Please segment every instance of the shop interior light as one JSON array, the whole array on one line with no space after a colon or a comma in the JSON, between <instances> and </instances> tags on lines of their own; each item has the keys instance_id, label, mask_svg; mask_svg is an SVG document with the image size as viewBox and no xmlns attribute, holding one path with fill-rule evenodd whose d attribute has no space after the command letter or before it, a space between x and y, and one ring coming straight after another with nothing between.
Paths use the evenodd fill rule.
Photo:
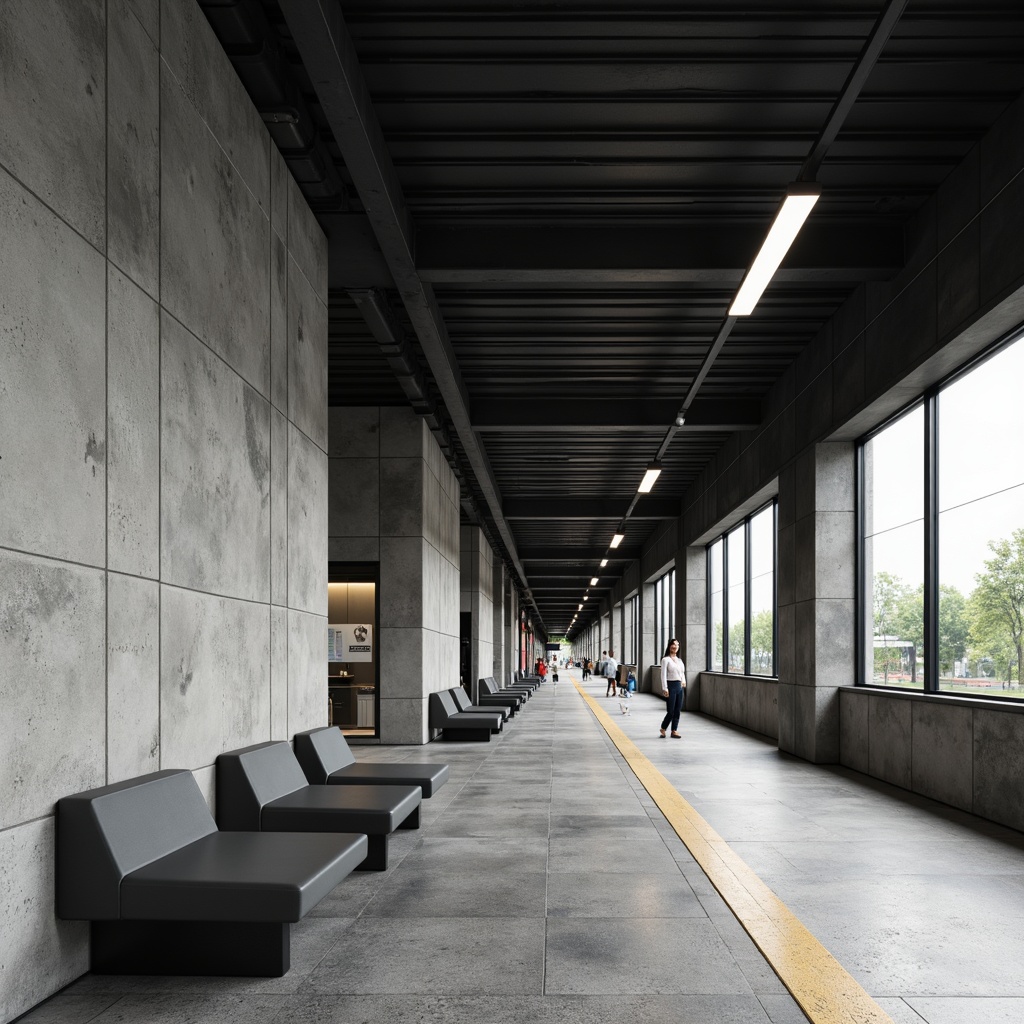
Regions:
<instances>
[{"instance_id":1,"label":"shop interior light","mask_svg":"<svg viewBox=\"0 0 1024 1024\"><path fill-rule=\"evenodd\" d=\"M596 577L592 577L590 581L590 585L592 586L596 586L600 580Z\"/></svg>"},{"instance_id":2,"label":"shop interior light","mask_svg":"<svg viewBox=\"0 0 1024 1024\"><path fill-rule=\"evenodd\" d=\"M751 314L790 248L798 233L820 196L820 187L814 183L798 183L791 185L760 249L745 277L728 311L728 316L746 316Z\"/></svg>"},{"instance_id":3,"label":"shop interior light","mask_svg":"<svg viewBox=\"0 0 1024 1024\"><path fill-rule=\"evenodd\" d=\"M650 493L655 483L662 471L661 463L654 462L648 465L644 476L638 488L638 493Z\"/></svg>"}]
</instances>

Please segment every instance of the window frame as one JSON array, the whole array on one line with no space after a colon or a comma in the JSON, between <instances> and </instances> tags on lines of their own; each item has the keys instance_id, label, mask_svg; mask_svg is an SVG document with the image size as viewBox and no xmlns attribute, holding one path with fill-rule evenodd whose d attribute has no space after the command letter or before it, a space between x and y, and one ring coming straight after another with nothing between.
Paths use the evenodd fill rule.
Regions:
<instances>
[{"instance_id":1,"label":"window frame","mask_svg":"<svg viewBox=\"0 0 1024 1024\"><path fill-rule=\"evenodd\" d=\"M778 496L772 498L713 538L705 544L706 586L705 598L706 616L706 671L762 679L778 679ZM770 510L772 517L772 653L770 673L751 673L751 667L751 584L752 564L751 521ZM744 643L742 672L729 669L729 634L730 630L729 599L730 584L729 577L729 538L742 531L743 543L743 599ZM721 558L719 572L722 583L722 669L713 668L714 650L714 623L712 613L712 549L719 541Z\"/></svg>"},{"instance_id":2,"label":"window frame","mask_svg":"<svg viewBox=\"0 0 1024 1024\"><path fill-rule=\"evenodd\" d=\"M939 490L940 426L939 407L942 392L1018 342L1024 344L1024 324L1022 324L920 393L883 421L857 439L855 447L855 561L856 583L855 616L855 685L880 691L986 701L1007 701L1007 694L961 693L941 689L938 656L940 583L939 547L940 497ZM867 678L867 656L866 643L868 592L865 531L867 518L865 448L868 443L918 407L923 409L924 431L922 456L924 466L922 503L923 531L923 651L924 669L920 688L888 686Z\"/></svg>"}]
</instances>

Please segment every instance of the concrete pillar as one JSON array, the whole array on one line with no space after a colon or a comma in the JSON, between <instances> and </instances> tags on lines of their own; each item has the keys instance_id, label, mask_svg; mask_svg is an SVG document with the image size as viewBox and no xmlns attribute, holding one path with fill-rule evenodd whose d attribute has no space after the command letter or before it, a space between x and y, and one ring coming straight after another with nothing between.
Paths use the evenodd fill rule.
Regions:
<instances>
[{"instance_id":1,"label":"concrete pillar","mask_svg":"<svg viewBox=\"0 0 1024 1024\"><path fill-rule=\"evenodd\" d=\"M779 748L816 763L836 763L839 757L839 710L838 687L854 683L855 563L854 444L835 442L815 445L780 474L779 507L779 652Z\"/></svg>"},{"instance_id":2,"label":"concrete pillar","mask_svg":"<svg viewBox=\"0 0 1024 1024\"><path fill-rule=\"evenodd\" d=\"M682 550L677 562L677 595L676 618L683 623L679 639L687 677L687 709L700 710L700 674L707 666L707 556L705 547L688 547Z\"/></svg>"},{"instance_id":3,"label":"concrete pillar","mask_svg":"<svg viewBox=\"0 0 1024 1024\"><path fill-rule=\"evenodd\" d=\"M489 673L493 664L493 567L494 555L480 528L476 526L461 526L460 610L471 615L471 623L469 685L472 693L476 692L478 678Z\"/></svg>"},{"instance_id":4,"label":"concrete pillar","mask_svg":"<svg viewBox=\"0 0 1024 1024\"><path fill-rule=\"evenodd\" d=\"M505 626L508 595L507 573L499 555L494 553L492 563L493 593L492 624L493 647L490 671L482 674L491 674L497 681L507 677L508 647L509 634Z\"/></svg>"}]
</instances>

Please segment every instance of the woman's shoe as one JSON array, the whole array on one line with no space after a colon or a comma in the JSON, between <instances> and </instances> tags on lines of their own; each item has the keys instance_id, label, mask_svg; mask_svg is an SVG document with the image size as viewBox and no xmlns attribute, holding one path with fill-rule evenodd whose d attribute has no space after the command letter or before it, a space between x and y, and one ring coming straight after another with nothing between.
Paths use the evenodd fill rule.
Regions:
<instances>
[{"instance_id":1,"label":"woman's shoe","mask_svg":"<svg viewBox=\"0 0 1024 1024\"><path fill-rule=\"evenodd\" d=\"M666 730L664 729L660 729L660 737L665 739L666 735Z\"/></svg>"},{"instance_id":2,"label":"woman's shoe","mask_svg":"<svg viewBox=\"0 0 1024 1024\"><path fill-rule=\"evenodd\" d=\"M680 736L682 735L677 732L673 731L671 734L672 739L673 738L683 738Z\"/></svg>"}]
</instances>

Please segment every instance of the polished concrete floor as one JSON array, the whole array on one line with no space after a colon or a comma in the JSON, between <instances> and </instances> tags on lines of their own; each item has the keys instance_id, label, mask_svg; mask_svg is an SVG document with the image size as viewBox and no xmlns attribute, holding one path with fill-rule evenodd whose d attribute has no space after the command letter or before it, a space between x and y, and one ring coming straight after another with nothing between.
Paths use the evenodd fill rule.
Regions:
<instances>
[{"instance_id":1,"label":"polished concrete floor","mask_svg":"<svg viewBox=\"0 0 1024 1024\"><path fill-rule=\"evenodd\" d=\"M421 830L395 835L388 872L353 875L292 932L292 970L282 979L133 978L86 976L24 1018L32 1024L147 1022L219 1024L301 1021L313 1024L499 1024L537 1020L546 1024L798 1024L806 1019L637 780L563 671L560 684L547 683L500 737L487 744L436 743L426 748L358 747L359 758L371 760L442 760L452 765L449 785L424 805ZM643 693L634 698L630 716L621 716L601 683L587 683L625 733L813 932L897 1024L1003 1024L1024 1021L1024 836L839 768L817 767L780 754L771 742L698 715L683 716L683 741L658 738L662 701Z\"/></svg>"}]
</instances>

